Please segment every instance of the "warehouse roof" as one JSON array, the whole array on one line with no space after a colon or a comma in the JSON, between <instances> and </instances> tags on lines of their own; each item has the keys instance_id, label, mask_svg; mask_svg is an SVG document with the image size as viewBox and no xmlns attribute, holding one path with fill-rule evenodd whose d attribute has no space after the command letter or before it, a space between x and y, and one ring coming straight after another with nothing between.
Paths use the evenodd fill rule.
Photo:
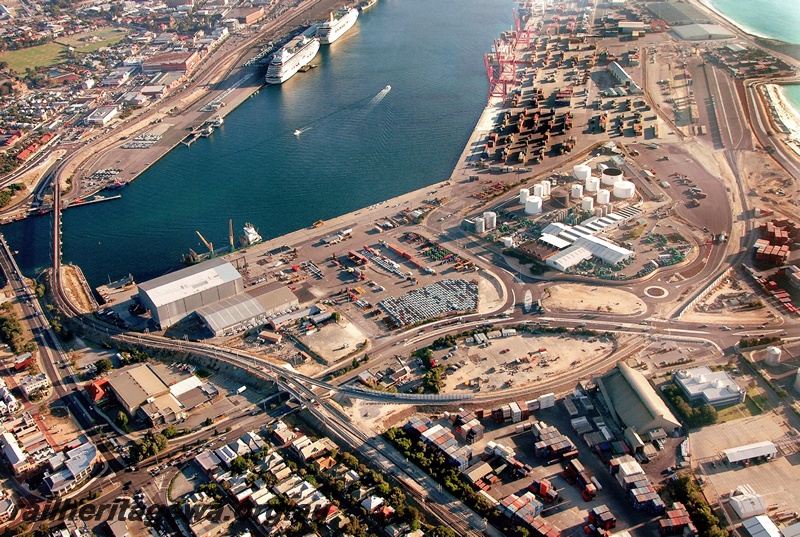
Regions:
<instances>
[{"instance_id":1,"label":"warehouse roof","mask_svg":"<svg viewBox=\"0 0 800 537\"><path fill-rule=\"evenodd\" d=\"M672 28L678 37L684 40L696 40L719 39L725 39L734 37L734 34L717 24L690 24L683 26L679 26Z\"/></svg>"},{"instance_id":2,"label":"warehouse roof","mask_svg":"<svg viewBox=\"0 0 800 537\"><path fill-rule=\"evenodd\" d=\"M139 285L139 290L145 292L156 307L175 302L182 299L242 278L233 265L221 258L217 258L150 280Z\"/></svg>"},{"instance_id":3,"label":"warehouse roof","mask_svg":"<svg viewBox=\"0 0 800 537\"><path fill-rule=\"evenodd\" d=\"M749 519L743 522L742 526L747 530L751 537L779 537L781 536L780 532L773 522L767 516L761 515Z\"/></svg>"},{"instance_id":4,"label":"warehouse roof","mask_svg":"<svg viewBox=\"0 0 800 537\"><path fill-rule=\"evenodd\" d=\"M613 265L617 264L631 257L634 253L627 249L600 238L592 236L586 236L578 239L575 243L575 246L579 246L588 250L595 256L599 258L606 263Z\"/></svg>"},{"instance_id":5,"label":"warehouse roof","mask_svg":"<svg viewBox=\"0 0 800 537\"><path fill-rule=\"evenodd\" d=\"M571 245L570 242L554 235L548 233L544 233L540 236L539 240L556 248L561 249L565 248Z\"/></svg>"},{"instance_id":6,"label":"warehouse roof","mask_svg":"<svg viewBox=\"0 0 800 537\"><path fill-rule=\"evenodd\" d=\"M777 455L777 449L774 443L769 441L760 442L723 450L724 455L730 463L749 460L754 458L763 457L773 457Z\"/></svg>"},{"instance_id":7,"label":"warehouse roof","mask_svg":"<svg viewBox=\"0 0 800 537\"><path fill-rule=\"evenodd\" d=\"M620 364L602 377L598 383L605 398L626 426L633 427L641 434L655 428L660 427L670 431L680 426L679 422L642 374L624 363Z\"/></svg>"},{"instance_id":8,"label":"warehouse roof","mask_svg":"<svg viewBox=\"0 0 800 537\"><path fill-rule=\"evenodd\" d=\"M257 299L268 315L274 315L285 309L290 305L296 305L299 303L296 295L286 286L278 282L275 282L269 285L247 290L249 294Z\"/></svg>"},{"instance_id":9,"label":"warehouse roof","mask_svg":"<svg viewBox=\"0 0 800 537\"><path fill-rule=\"evenodd\" d=\"M709 404L728 399L735 395L739 396L743 393L743 389L739 387L733 378L725 371L715 372L706 366L693 368L679 371L674 377L675 382L683 388L690 398L701 397Z\"/></svg>"},{"instance_id":10,"label":"warehouse roof","mask_svg":"<svg viewBox=\"0 0 800 537\"><path fill-rule=\"evenodd\" d=\"M266 315L266 311L256 299L246 294L242 294L221 300L197 310L197 314L215 334L227 329L241 324L261 315Z\"/></svg>"},{"instance_id":11,"label":"warehouse roof","mask_svg":"<svg viewBox=\"0 0 800 537\"><path fill-rule=\"evenodd\" d=\"M145 402L148 398L159 396L169 391L167 385L152 371L148 365L142 365L122 372L113 378L109 378L109 384L115 393L130 409L138 406Z\"/></svg>"},{"instance_id":12,"label":"warehouse roof","mask_svg":"<svg viewBox=\"0 0 800 537\"><path fill-rule=\"evenodd\" d=\"M766 513L766 507L767 507L763 497L755 492L755 490L749 485L740 485L729 496L731 506L741 520Z\"/></svg>"},{"instance_id":13,"label":"warehouse roof","mask_svg":"<svg viewBox=\"0 0 800 537\"><path fill-rule=\"evenodd\" d=\"M561 271L565 271L583 261L592 258L592 253L588 250L579 246L573 246L561 251L547 259L546 264Z\"/></svg>"}]
</instances>

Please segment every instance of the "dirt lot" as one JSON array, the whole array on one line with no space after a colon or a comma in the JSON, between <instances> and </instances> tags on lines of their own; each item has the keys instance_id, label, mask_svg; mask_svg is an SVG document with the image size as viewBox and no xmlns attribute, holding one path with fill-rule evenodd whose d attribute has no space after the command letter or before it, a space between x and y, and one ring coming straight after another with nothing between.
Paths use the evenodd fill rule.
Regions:
<instances>
[{"instance_id":1,"label":"dirt lot","mask_svg":"<svg viewBox=\"0 0 800 537\"><path fill-rule=\"evenodd\" d=\"M545 294L546 298L542 301L544 307L550 311L583 311L592 312L601 310L616 314L626 314L635 315L646 311L646 307L643 301L631 293L608 287L587 287L583 285L571 284L558 284L547 288Z\"/></svg>"},{"instance_id":2,"label":"dirt lot","mask_svg":"<svg viewBox=\"0 0 800 537\"><path fill-rule=\"evenodd\" d=\"M534 336L526 334L507 338L494 339L489 347L483 348L475 344L461 345L452 358L445 358L447 352L441 351L441 363L450 369L443 392L450 392L468 390L489 391L523 385L552 377L576 367L583 362L588 362L612 352L614 346L611 341L592 338L576 338L565 336Z\"/></svg>"},{"instance_id":3,"label":"dirt lot","mask_svg":"<svg viewBox=\"0 0 800 537\"><path fill-rule=\"evenodd\" d=\"M65 291L69 296L72 303L80 307L84 313L88 313L93 312L96 306L93 299L84 292L84 288L81 283L82 279L79 275L78 268L71 265L62 265L62 273L65 283Z\"/></svg>"},{"instance_id":4,"label":"dirt lot","mask_svg":"<svg viewBox=\"0 0 800 537\"><path fill-rule=\"evenodd\" d=\"M735 324L739 323L760 324L775 322L777 316L767 302L759 297L753 297L762 301L767 307L756 309L740 306L729 307L725 302L738 299L752 295L755 291L744 278L735 276L730 278L699 302L688 312L683 316L683 320L691 322L697 322L713 324Z\"/></svg>"},{"instance_id":5,"label":"dirt lot","mask_svg":"<svg viewBox=\"0 0 800 537\"><path fill-rule=\"evenodd\" d=\"M339 323L328 323L316 332L300 339L315 352L333 363L352 352L368 338L355 324L350 322L343 317ZM300 370L304 369L314 364L303 364Z\"/></svg>"}]
</instances>

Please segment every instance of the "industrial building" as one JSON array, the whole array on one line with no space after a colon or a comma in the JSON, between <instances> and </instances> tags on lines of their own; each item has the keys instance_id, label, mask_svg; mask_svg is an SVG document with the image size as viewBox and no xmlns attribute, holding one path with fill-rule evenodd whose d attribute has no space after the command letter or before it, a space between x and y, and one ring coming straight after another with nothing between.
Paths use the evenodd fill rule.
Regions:
<instances>
[{"instance_id":1,"label":"industrial building","mask_svg":"<svg viewBox=\"0 0 800 537\"><path fill-rule=\"evenodd\" d=\"M680 26L673 28L674 32L680 39L696 41L697 40L711 40L728 39L736 36L718 24L688 24L690 25Z\"/></svg>"},{"instance_id":2,"label":"industrial building","mask_svg":"<svg viewBox=\"0 0 800 537\"><path fill-rule=\"evenodd\" d=\"M618 62L614 61L608 65L609 71L617 82L628 90L630 94L639 94L643 93L642 89L622 67Z\"/></svg>"},{"instance_id":3,"label":"industrial building","mask_svg":"<svg viewBox=\"0 0 800 537\"><path fill-rule=\"evenodd\" d=\"M90 125L97 125L104 126L120 112L117 106L106 106L97 108L86 117L85 122Z\"/></svg>"},{"instance_id":4,"label":"industrial building","mask_svg":"<svg viewBox=\"0 0 800 537\"><path fill-rule=\"evenodd\" d=\"M544 228L539 240L559 251L545 260L546 264L554 269L564 272L583 261L594 257L607 264L614 265L627 261L634 256L634 252L594 235L601 231L615 228L622 223L641 213L638 209L627 207L621 211L621 214L613 213L603 217L593 217L587 220L580 225L572 227L561 223L552 223Z\"/></svg>"},{"instance_id":5,"label":"industrial building","mask_svg":"<svg viewBox=\"0 0 800 537\"><path fill-rule=\"evenodd\" d=\"M169 393L169 388L155 373L148 365L142 365L122 372L115 376L110 378L108 384L111 391L119 402L129 414L133 415L138 408L149 400Z\"/></svg>"},{"instance_id":6,"label":"industrial building","mask_svg":"<svg viewBox=\"0 0 800 537\"><path fill-rule=\"evenodd\" d=\"M730 464L740 463L748 463L752 460L767 460L774 459L777 455L777 447L773 442L769 441L760 442L723 450L726 461Z\"/></svg>"},{"instance_id":7,"label":"industrial building","mask_svg":"<svg viewBox=\"0 0 800 537\"><path fill-rule=\"evenodd\" d=\"M142 65L142 71L145 73L153 73L165 71L184 71L189 72L200 62L201 56L195 51L191 52L169 52L157 54L147 59Z\"/></svg>"},{"instance_id":8,"label":"industrial building","mask_svg":"<svg viewBox=\"0 0 800 537\"><path fill-rule=\"evenodd\" d=\"M765 515L761 515L748 519L741 525L751 537L781 537L781 533L769 517Z\"/></svg>"},{"instance_id":9,"label":"industrial building","mask_svg":"<svg viewBox=\"0 0 800 537\"><path fill-rule=\"evenodd\" d=\"M739 518L743 520L756 516L765 514L767 510L767 506L762 495L756 493L754 489L749 485L740 485L735 490L730 493L730 505Z\"/></svg>"},{"instance_id":10,"label":"industrial building","mask_svg":"<svg viewBox=\"0 0 800 537\"><path fill-rule=\"evenodd\" d=\"M254 322L260 324L266 321L266 312L257 299L245 294L241 294L221 300L197 310L197 315L216 338L226 333L237 332Z\"/></svg>"},{"instance_id":11,"label":"industrial building","mask_svg":"<svg viewBox=\"0 0 800 537\"><path fill-rule=\"evenodd\" d=\"M707 366L678 371L673 377L675 384L679 386L690 402L702 402L716 407L743 402L746 396L746 390L738 386L726 371L714 372Z\"/></svg>"},{"instance_id":12,"label":"industrial building","mask_svg":"<svg viewBox=\"0 0 800 537\"><path fill-rule=\"evenodd\" d=\"M138 287L140 301L144 307L150 310L152 318L161 328L166 328L185 318L199 309L224 299L241 294L244 290L243 278L230 263L222 259L213 259L142 283Z\"/></svg>"},{"instance_id":13,"label":"industrial building","mask_svg":"<svg viewBox=\"0 0 800 537\"><path fill-rule=\"evenodd\" d=\"M663 428L668 434L680 427L680 423L642 374L624 363L620 363L614 369L597 379L597 384L610 409L614 411L625 427L632 427L640 436L654 429Z\"/></svg>"}]
</instances>

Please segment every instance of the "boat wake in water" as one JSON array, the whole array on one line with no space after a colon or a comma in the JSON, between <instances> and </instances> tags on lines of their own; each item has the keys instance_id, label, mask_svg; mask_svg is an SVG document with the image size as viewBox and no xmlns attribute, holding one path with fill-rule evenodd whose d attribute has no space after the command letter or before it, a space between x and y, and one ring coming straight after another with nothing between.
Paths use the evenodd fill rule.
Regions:
<instances>
[{"instance_id":1,"label":"boat wake in water","mask_svg":"<svg viewBox=\"0 0 800 537\"><path fill-rule=\"evenodd\" d=\"M313 127L307 126L309 127L304 127L300 129L295 130L293 133L294 136L299 137L304 133L312 128Z\"/></svg>"},{"instance_id":2,"label":"boat wake in water","mask_svg":"<svg viewBox=\"0 0 800 537\"><path fill-rule=\"evenodd\" d=\"M377 95L370 100L366 108L366 111L370 111L382 101L388 94L391 90L391 86L388 85L380 91Z\"/></svg>"}]
</instances>

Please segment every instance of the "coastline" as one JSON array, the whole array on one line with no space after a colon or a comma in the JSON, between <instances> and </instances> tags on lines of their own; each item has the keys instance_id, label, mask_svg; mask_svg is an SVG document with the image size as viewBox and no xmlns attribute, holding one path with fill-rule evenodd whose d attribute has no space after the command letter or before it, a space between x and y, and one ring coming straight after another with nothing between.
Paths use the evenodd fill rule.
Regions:
<instances>
[{"instance_id":1,"label":"coastline","mask_svg":"<svg viewBox=\"0 0 800 537\"><path fill-rule=\"evenodd\" d=\"M769 113L771 121L787 136L784 140L786 146L800 157L800 110L787 99L781 87L785 85L794 85L798 83L796 78L786 81L776 80L762 85L764 91L757 92ZM761 35L744 24L723 13L713 5L713 0L693 0L696 4L707 10L717 17L723 20L737 31L752 39L758 45L790 58L795 65L799 62L796 58L780 50L781 47L800 47L800 43L793 43L772 37ZM768 47L758 41L767 41L775 44L776 48Z\"/></svg>"},{"instance_id":2,"label":"coastline","mask_svg":"<svg viewBox=\"0 0 800 537\"><path fill-rule=\"evenodd\" d=\"M765 84L764 87L765 100L769 107L770 113L777 127L782 128L782 134L786 135L786 141L788 146L796 153L800 156L800 111L792 105L786 96L783 90L783 85L779 84Z\"/></svg>"}]
</instances>

